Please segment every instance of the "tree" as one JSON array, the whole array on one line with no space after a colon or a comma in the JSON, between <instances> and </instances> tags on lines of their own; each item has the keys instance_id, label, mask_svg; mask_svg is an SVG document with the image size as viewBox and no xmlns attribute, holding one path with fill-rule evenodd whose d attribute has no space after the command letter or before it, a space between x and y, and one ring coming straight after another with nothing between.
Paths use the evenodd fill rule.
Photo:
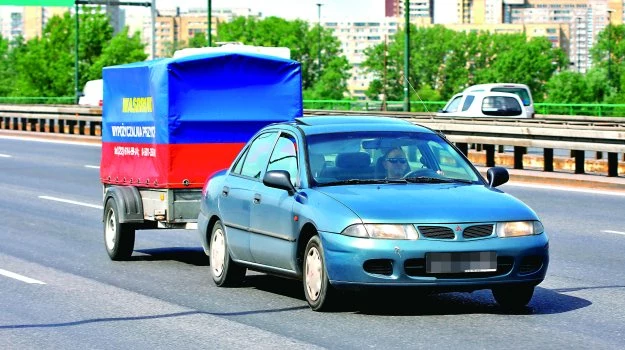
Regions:
<instances>
[{"instance_id":1,"label":"tree","mask_svg":"<svg viewBox=\"0 0 625 350\"><path fill-rule=\"evenodd\" d=\"M93 80L102 78L102 69L107 66L117 65L132 62L143 61L149 56L144 52L145 45L141 40L141 36L139 32L135 32L132 36L128 37L128 27L126 27L110 40L110 41L87 72L85 80Z\"/></svg>"},{"instance_id":2,"label":"tree","mask_svg":"<svg viewBox=\"0 0 625 350\"><path fill-rule=\"evenodd\" d=\"M276 17L270 17L260 20L253 17L237 17L233 21L219 24L216 40L224 42L239 42L247 45L281 47L288 47L291 52L291 58L300 62L302 66L303 91L307 98L342 98L347 89L350 65L340 52L340 43L329 30L321 29L317 26L311 30L307 22L300 20L289 21ZM321 70L317 63L319 43L321 47ZM321 33L321 41L318 40Z\"/></svg>"},{"instance_id":3,"label":"tree","mask_svg":"<svg viewBox=\"0 0 625 350\"><path fill-rule=\"evenodd\" d=\"M0 90L2 94L31 97L38 96L46 97L73 96L75 83L75 19L68 12L61 16L56 16L50 19L44 29L41 37L32 39L25 43L20 40L10 46L7 60L0 63L0 79L11 79L12 83L5 85L10 87ZM79 87L83 87L87 80L101 79L103 66L120 64L144 60L147 56L144 52L145 45L141 42L139 32L128 38L127 28L113 37L113 30L108 19L99 8L84 7L80 17L79 68L80 76ZM3 73L2 64L6 64L10 61L11 75ZM0 43L0 58L2 48Z\"/></svg>"},{"instance_id":4,"label":"tree","mask_svg":"<svg viewBox=\"0 0 625 350\"><path fill-rule=\"evenodd\" d=\"M615 89L615 93L625 92L625 66L624 62L625 54L625 25L619 25L615 26L610 24L603 31L599 33L597 41L590 50L593 61L593 68L600 69L606 72L606 83ZM608 51L610 54L608 58Z\"/></svg>"},{"instance_id":5,"label":"tree","mask_svg":"<svg viewBox=\"0 0 625 350\"><path fill-rule=\"evenodd\" d=\"M428 28L417 28L411 25L411 36L410 53L411 59L408 80L413 91L418 91L423 86L430 86L445 99L473 84L499 82L511 82L527 84L536 93L539 101L543 94L543 85L555 71L567 65L566 58L562 50L552 48L551 44L546 38L533 38L528 40L524 34L492 34L487 32L475 33L457 32L438 25ZM386 49L384 43L366 50L367 58L363 65L381 81L372 83L367 93L368 97L374 99L385 89L387 93L387 100L401 100L403 96L403 65L405 32L401 31L391 38L391 42Z\"/></svg>"}]
</instances>

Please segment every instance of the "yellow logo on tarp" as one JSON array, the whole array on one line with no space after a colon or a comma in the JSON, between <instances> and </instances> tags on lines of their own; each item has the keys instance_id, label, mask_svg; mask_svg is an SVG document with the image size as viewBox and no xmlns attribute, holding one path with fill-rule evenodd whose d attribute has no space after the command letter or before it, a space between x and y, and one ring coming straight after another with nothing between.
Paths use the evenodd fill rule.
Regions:
<instances>
[{"instance_id":1,"label":"yellow logo on tarp","mask_svg":"<svg viewBox=\"0 0 625 350\"><path fill-rule=\"evenodd\" d=\"M123 104L122 111L125 113L145 113L153 111L152 101L152 97L136 97L134 98L123 98Z\"/></svg>"}]
</instances>

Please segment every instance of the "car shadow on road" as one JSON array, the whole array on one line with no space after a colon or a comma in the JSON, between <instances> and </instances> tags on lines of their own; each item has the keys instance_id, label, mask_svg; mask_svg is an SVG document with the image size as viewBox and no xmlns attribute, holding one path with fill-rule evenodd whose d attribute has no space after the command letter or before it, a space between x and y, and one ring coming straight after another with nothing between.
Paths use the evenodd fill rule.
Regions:
<instances>
[{"instance_id":1,"label":"car shadow on road","mask_svg":"<svg viewBox=\"0 0 625 350\"><path fill-rule=\"evenodd\" d=\"M564 313L587 307L593 303L589 300L568 294L582 289L593 289L598 287L583 288L549 289L538 286L528 306L517 310L505 310L497 304L489 290L482 290L469 293L425 293L417 289L380 289L341 293L340 301L332 312L349 312L372 315L407 316L480 314L546 315ZM271 293L305 301L305 298L301 281L286 279L263 274L253 275L248 274L242 287L253 288ZM625 286L606 286L602 288L625 288Z\"/></svg>"},{"instance_id":2,"label":"car shadow on road","mask_svg":"<svg viewBox=\"0 0 625 350\"><path fill-rule=\"evenodd\" d=\"M129 261L176 261L197 266L209 266L209 257L206 255L201 247L169 247L165 248L156 248L135 250Z\"/></svg>"}]
</instances>

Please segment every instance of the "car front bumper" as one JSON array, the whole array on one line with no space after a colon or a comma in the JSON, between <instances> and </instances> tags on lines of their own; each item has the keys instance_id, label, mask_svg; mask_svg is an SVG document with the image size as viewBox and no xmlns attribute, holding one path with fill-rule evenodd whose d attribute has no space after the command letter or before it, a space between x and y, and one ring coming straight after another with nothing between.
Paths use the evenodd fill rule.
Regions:
<instances>
[{"instance_id":1,"label":"car front bumper","mask_svg":"<svg viewBox=\"0 0 625 350\"><path fill-rule=\"evenodd\" d=\"M547 233L533 236L506 238L492 237L461 241L424 239L414 240L390 240L357 238L333 233L321 232L327 271L331 284L338 287L379 286L408 286L431 287L454 290L474 290L488 288L498 285L519 283L537 285L545 278L549 260ZM497 271L485 272L469 272L442 274L426 273L426 254L436 252L452 253L457 252L495 252L497 256Z\"/></svg>"}]
</instances>

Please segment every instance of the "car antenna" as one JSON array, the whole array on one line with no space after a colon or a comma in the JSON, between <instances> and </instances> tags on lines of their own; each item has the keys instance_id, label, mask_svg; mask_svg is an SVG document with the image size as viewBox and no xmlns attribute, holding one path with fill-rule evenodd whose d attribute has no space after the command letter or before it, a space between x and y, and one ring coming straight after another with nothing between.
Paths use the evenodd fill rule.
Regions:
<instances>
[{"instance_id":1,"label":"car antenna","mask_svg":"<svg viewBox=\"0 0 625 350\"><path fill-rule=\"evenodd\" d=\"M405 76L402 71L402 77L408 84L412 90L416 95L421 103L425 109L426 113L430 113L428 109L426 104L423 101L418 93L414 87L410 82Z\"/></svg>"}]
</instances>

